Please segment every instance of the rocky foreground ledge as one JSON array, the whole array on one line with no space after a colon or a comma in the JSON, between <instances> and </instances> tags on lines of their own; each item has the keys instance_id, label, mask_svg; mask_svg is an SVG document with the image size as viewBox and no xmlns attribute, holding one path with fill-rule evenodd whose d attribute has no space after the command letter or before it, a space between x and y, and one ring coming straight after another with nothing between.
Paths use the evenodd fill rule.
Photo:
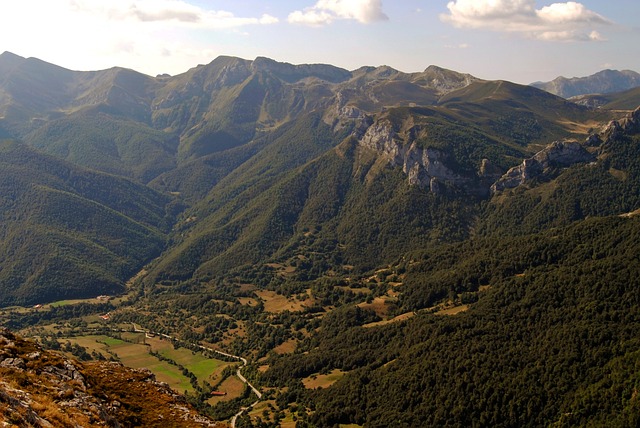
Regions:
<instances>
[{"instance_id":1,"label":"rocky foreground ledge","mask_svg":"<svg viewBox=\"0 0 640 428\"><path fill-rule=\"evenodd\" d=\"M61 354L44 350L34 343L23 339L4 328L0 328L0 427L123 427L134 426L157 427L222 427L227 425L213 422L201 416L179 395L175 393L165 384L157 381L151 371L130 369L116 362L100 362L82 363L67 358Z\"/></svg>"}]
</instances>

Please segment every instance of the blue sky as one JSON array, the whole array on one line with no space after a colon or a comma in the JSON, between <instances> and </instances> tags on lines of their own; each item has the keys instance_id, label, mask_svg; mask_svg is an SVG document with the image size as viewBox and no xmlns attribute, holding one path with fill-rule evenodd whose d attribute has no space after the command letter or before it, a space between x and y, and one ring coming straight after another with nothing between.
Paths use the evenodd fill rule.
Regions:
<instances>
[{"instance_id":1,"label":"blue sky","mask_svg":"<svg viewBox=\"0 0 640 428\"><path fill-rule=\"evenodd\" d=\"M406 72L420 71L432 64L488 79L503 79L521 83L552 79L560 75L568 77L590 75L604 68L640 70L640 2L635 0L536 1L532 0L162 0L21 0L0 5L0 51L9 51L26 57L33 56L74 70L93 70L121 66L152 75L162 73L177 74L224 54L250 59L260 55L291 63L328 63L352 70L364 65L387 65Z\"/></svg>"}]
</instances>

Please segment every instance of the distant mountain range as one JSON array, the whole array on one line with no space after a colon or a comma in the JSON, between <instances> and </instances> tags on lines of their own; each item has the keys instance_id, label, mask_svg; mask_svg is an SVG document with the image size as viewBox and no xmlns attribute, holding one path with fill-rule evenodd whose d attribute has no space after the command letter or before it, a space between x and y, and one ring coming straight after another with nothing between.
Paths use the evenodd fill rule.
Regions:
<instances>
[{"instance_id":1,"label":"distant mountain range","mask_svg":"<svg viewBox=\"0 0 640 428\"><path fill-rule=\"evenodd\" d=\"M530 85L565 98L569 98L589 94L608 94L618 92L622 92L640 86L640 74L634 71L628 70L619 71L617 70L604 70L586 77L572 77L574 78L559 77L549 82L535 82Z\"/></svg>"}]
</instances>

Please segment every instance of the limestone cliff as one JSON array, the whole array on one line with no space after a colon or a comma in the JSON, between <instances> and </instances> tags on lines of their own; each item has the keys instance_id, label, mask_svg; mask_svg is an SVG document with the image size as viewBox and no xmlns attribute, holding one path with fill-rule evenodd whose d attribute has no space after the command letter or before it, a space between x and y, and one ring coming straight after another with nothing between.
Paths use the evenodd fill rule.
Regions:
<instances>
[{"instance_id":1,"label":"limestone cliff","mask_svg":"<svg viewBox=\"0 0 640 428\"><path fill-rule=\"evenodd\" d=\"M392 166L401 167L410 185L416 185L426 188L435 193L440 192L444 186L454 186L472 193L478 193L482 185L477 176L471 177L459 173L449 166L450 160L447 153L441 150L430 147L421 147L416 137L422 130L417 125L399 134L389 121L381 120L369 125L358 138L360 146L375 151L385 158Z\"/></svg>"},{"instance_id":2,"label":"limestone cliff","mask_svg":"<svg viewBox=\"0 0 640 428\"><path fill-rule=\"evenodd\" d=\"M595 160L595 156L587 151L580 143L571 141L556 141L551 144L530 158L526 159L519 165L511 168L497 181L491 187L491 194L507 189L517 187L525 183L541 176L551 168L566 167L576 163L587 162Z\"/></svg>"},{"instance_id":3,"label":"limestone cliff","mask_svg":"<svg viewBox=\"0 0 640 428\"><path fill-rule=\"evenodd\" d=\"M524 160L521 164L510 169L498 180L491 187L491 193L494 194L503 190L517 187L545 174L551 169L568 167L574 164L595 161L598 157L586 147L598 147L598 156L602 155L608 145L615 143L622 134L631 135L640 132L640 107L623 119L612 121L599 132L591 135L586 140L584 145L574 141L558 141L554 142L530 158Z\"/></svg>"}]
</instances>

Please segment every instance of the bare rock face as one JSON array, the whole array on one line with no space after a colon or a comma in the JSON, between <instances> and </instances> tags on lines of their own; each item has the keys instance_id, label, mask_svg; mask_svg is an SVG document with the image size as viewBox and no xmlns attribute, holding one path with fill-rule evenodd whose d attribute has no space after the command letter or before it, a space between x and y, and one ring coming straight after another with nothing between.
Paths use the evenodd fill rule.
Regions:
<instances>
[{"instance_id":1,"label":"bare rock face","mask_svg":"<svg viewBox=\"0 0 640 428\"><path fill-rule=\"evenodd\" d=\"M420 147L416 141L407 142L393 130L391 124L384 122L377 122L367 128L359 141L361 146L375 151L386 157L391 165L400 167L407 176L409 184L423 187L437 193L447 184L460 185L468 182L468 179L456 173L446 165L447 155L438 149Z\"/></svg>"},{"instance_id":2,"label":"bare rock face","mask_svg":"<svg viewBox=\"0 0 640 428\"><path fill-rule=\"evenodd\" d=\"M567 141L556 141L534 155L532 158L526 159L519 165L511 168L497 181L491 187L491 193L493 194L510 188L514 188L534 179L539 177L551 168L556 167L567 167L577 163L590 162L595 160L595 156L587 151L580 143Z\"/></svg>"}]
</instances>

